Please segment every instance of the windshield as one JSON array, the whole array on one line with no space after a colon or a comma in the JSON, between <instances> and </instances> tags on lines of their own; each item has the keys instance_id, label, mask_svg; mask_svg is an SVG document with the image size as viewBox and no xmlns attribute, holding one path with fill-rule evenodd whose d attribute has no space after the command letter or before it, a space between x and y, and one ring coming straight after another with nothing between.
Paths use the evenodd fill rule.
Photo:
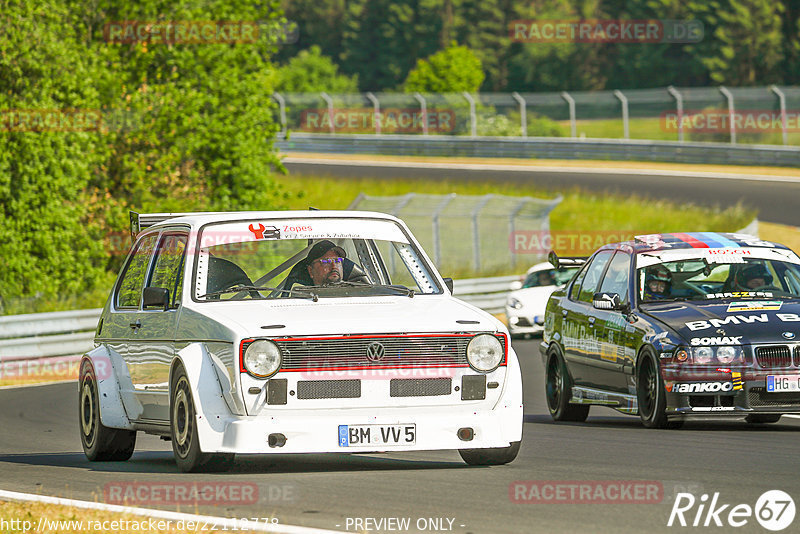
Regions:
<instances>
[{"instance_id":1,"label":"windshield","mask_svg":"<svg viewBox=\"0 0 800 534\"><path fill-rule=\"evenodd\" d=\"M528 274L521 288L526 288L550 286L560 286L566 284L572 277L578 269L577 267L569 267L571 268L549 269L537 271Z\"/></svg>"},{"instance_id":2,"label":"windshield","mask_svg":"<svg viewBox=\"0 0 800 534\"><path fill-rule=\"evenodd\" d=\"M323 297L355 297L389 295L439 294L441 290L419 251L397 224L391 221L370 221L339 219L310 219L301 221L250 221L206 226L201 235L194 284L194 298L201 301L295 298L316 300Z\"/></svg>"},{"instance_id":3,"label":"windshield","mask_svg":"<svg viewBox=\"0 0 800 534\"><path fill-rule=\"evenodd\" d=\"M795 298L800 296L800 265L775 259L746 258L733 263L709 263L705 258L700 258L652 264L638 269L638 290L640 301L647 302L666 300L705 300L739 298Z\"/></svg>"}]
</instances>

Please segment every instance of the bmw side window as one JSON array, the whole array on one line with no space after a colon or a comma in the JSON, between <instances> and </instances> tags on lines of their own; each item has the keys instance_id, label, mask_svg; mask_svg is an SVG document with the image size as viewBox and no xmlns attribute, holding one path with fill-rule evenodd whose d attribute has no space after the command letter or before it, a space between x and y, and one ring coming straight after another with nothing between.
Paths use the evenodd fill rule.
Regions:
<instances>
[{"instance_id":1,"label":"bmw side window","mask_svg":"<svg viewBox=\"0 0 800 534\"><path fill-rule=\"evenodd\" d=\"M116 298L116 308L138 308L140 301L145 278L158 234L154 233L141 239L130 257L119 285Z\"/></svg>"},{"instance_id":2,"label":"bmw side window","mask_svg":"<svg viewBox=\"0 0 800 534\"><path fill-rule=\"evenodd\" d=\"M569 299L574 301L578 300L581 285L586 273L588 266L585 266L577 275L573 284L570 289Z\"/></svg>"},{"instance_id":3,"label":"bmw side window","mask_svg":"<svg viewBox=\"0 0 800 534\"><path fill-rule=\"evenodd\" d=\"M601 287L600 292L609 293L615 293L619 294L621 302L626 302L628 298L629 277L631 258L628 254L618 251L614 256L604 277Z\"/></svg>"},{"instance_id":4,"label":"bmw side window","mask_svg":"<svg viewBox=\"0 0 800 534\"><path fill-rule=\"evenodd\" d=\"M180 293L182 277L182 269L187 240L187 236L183 234L166 234L161 239L156 254L156 258L148 286L153 287L165 288L169 291L171 304L173 308L180 299Z\"/></svg>"},{"instance_id":5,"label":"bmw side window","mask_svg":"<svg viewBox=\"0 0 800 534\"><path fill-rule=\"evenodd\" d=\"M602 275L614 251L610 250L605 250L596 254L594 258L586 271L586 275L582 283L578 300L584 302L590 303L594 294L598 291Z\"/></svg>"}]
</instances>

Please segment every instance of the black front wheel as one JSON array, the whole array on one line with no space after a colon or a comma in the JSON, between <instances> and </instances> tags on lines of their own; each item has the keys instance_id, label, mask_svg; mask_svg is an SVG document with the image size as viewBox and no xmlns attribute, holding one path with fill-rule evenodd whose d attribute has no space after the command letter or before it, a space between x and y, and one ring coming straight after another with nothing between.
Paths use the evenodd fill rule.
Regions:
<instances>
[{"instance_id":1,"label":"black front wheel","mask_svg":"<svg viewBox=\"0 0 800 534\"><path fill-rule=\"evenodd\" d=\"M98 388L94 369L89 359L84 359L81 363L79 378L79 419L82 445L86 456L90 461L126 461L132 456L135 446L137 432L124 429L117 429L104 426L101 421Z\"/></svg>"},{"instance_id":2,"label":"black front wheel","mask_svg":"<svg viewBox=\"0 0 800 534\"><path fill-rule=\"evenodd\" d=\"M657 428L661 429L670 428L674 429L679 428L683 425L683 420L670 421L666 414L666 393L658 362L654 353L647 348L642 355L637 375L638 410L643 425L648 428Z\"/></svg>"},{"instance_id":3,"label":"black front wheel","mask_svg":"<svg viewBox=\"0 0 800 534\"><path fill-rule=\"evenodd\" d=\"M183 472L220 471L227 471L232 466L235 454L214 454L204 453L200 450L196 415L189 381L184 369L180 366L176 371L171 382L170 411L170 420L171 440L174 454L178 468Z\"/></svg>"},{"instance_id":4,"label":"black front wheel","mask_svg":"<svg viewBox=\"0 0 800 534\"><path fill-rule=\"evenodd\" d=\"M567 370L562 358L556 350L552 349L549 354L545 378L546 396L550 415L556 421L584 422L588 416L590 405L569 403L571 396L571 386Z\"/></svg>"}]
</instances>

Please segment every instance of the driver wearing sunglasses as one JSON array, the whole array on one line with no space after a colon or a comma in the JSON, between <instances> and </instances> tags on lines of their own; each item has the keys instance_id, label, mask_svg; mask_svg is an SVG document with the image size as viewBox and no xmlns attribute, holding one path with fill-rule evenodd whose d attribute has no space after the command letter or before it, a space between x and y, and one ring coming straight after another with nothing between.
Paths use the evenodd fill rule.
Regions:
<instances>
[{"instance_id":1,"label":"driver wearing sunglasses","mask_svg":"<svg viewBox=\"0 0 800 534\"><path fill-rule=\"evenodd\" d=\"M343 281L343 265L342 260L347 256L344 250L328 240L322 240L314 245L309 252L306 259L308 273L314 284L318 286L333 284Z\"/></svg>"}]
</instances>

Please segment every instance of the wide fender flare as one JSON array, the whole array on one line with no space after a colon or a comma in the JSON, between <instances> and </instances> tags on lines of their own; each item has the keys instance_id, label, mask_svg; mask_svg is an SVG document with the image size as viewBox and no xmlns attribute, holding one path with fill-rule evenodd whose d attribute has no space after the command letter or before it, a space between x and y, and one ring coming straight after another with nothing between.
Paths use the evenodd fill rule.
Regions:
<instances>
[{"instance_id":1,"label":"wide fender flare","mask_svg":"<svg viewBox=\"0 0 800 534\"><path fill-rule=\"evenodd\" d=\"M200 448L202 452L213 452L219 450L222 446L224 432L232 416L231 412L223 395L222 390L212 357L204 343L193 343L178 351L170 370L170 398L172 394L172 388L173 378L178 367L182 366L187 376L190 386L195 412Z\"/></svg>"},{"instance_id":2,"label":"wide fender flare","mask_svg":"<svg viewBox=\"0 0 800 534\"><path fill-rule=\"evenodd\" d=\"M88 360L92 366L97 383L101 423L106 427L130 430L134 429L123 401L119 379L120 375L127 376L127 372L121 373L120 370L127 368L120 354L110 350L105 345L101 345L83 355L80 365L82 369L84 361ZM138 415L132 414L135 419Z\"/></svg>"},{"instance_id":3,"label":"wide fender flare","mask_svg":"<svg viewBox=\"0 0 800 534\"><path fill-rule=\"evenodd\" d=\"M522 430L524 419L523 394L522 387L522 373L518 358L513 348L509 347L506 368L506 377L504 390L495 409L500 411L504 436L510 442L522 440Z\"/></svg>"}]
</instances>

